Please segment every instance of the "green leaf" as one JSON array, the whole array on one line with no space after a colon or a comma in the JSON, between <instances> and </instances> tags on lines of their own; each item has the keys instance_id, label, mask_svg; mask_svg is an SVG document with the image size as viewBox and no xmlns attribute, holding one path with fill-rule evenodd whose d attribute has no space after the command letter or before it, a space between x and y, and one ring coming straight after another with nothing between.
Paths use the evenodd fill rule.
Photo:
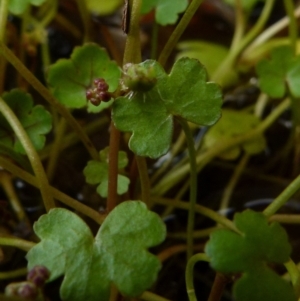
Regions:
<instances>
[{"instance_id":1,"label":"green leaf","mask_svg":"<svg viewBox=\"0 0 300 301\"><path fill-rule=\"evenodd\" d=\"M163 26L169 24L173 24L177 22L178 18L178 14L184 12L188 5L188 0L143 0L142 3L142 7L141 11L143 15L149 12L153 9L155 8L155 16L156 22Z\"/></svg>"},{"instance_id":2,"label":"green leaf","mask_svg":"<svg viewBox=\"0 0 300 301\"><path fill-rule=\"evenodd\" d=\"M92 184L99 184L97 188L97 193L103 197L107 197L108 191L108 173L109 169L108 160L108 153L109 149L108 147L103 150L99 154L100 161L91 160L84 169L84 173L87 183ZM121 195L127 192L130 181L127 177L122 175L118 175L117 194ZM119 151L118 158L118 168L121 169L127 166L128 162L127 154L123 151Z\"/></svg>"},{"instance_id":3,"label":"green leaf","mask_svg":"<svg viewBox=\"0 0 300 301\"><path fill-rule=\"evenodd\" d=\"M233 288L233 292L236 300L241 301L296 301L297 299L291 285L269 269L263 267L249 273L244 274L241 279L237 281Z\"/></svg>"},{"instance_id":4,"label":"green leaf","mask_svg":"<svg viewBox=\"0 0 300 301\"><path fill-rule=\"evenodd\" d=\"M206 244L205 251L210 258L211 265L214 269L223 273L245 273L242 278L237 281L234 287L234 293L238 301L246 301L250 300L255 301L292 300L296 300L292 287L266 266L266 263L284 263L288 261L291 253L291 247L288 241L288 237L284 229L277 223L268 224L267 218L261 213L247 210L234 216L234 221L235 225L243 234L241 235L226 229L217 230L211 234L209 242ZM282 288L283 292L277 295L277 288ZM277 298L286 292L286 298Z\"/></svg>"},{"instance_id":5,"label":"green leaf","mask_svg":"<svg viewBox=\"0 0 300 301\"><path fill-rule=\"evenodd\" d=\"M122 0L111 0L107 1L91 0L85 0L88 10L94 14L101 15L107 15L111 14L116 11L116 9L122 5L124 1Z\"/></svg>"},{"instance_id":6,"label":"green leaf","mask_svg":"<svg viewBox=\"0 0 300 301\"><path fill-rule=\"evenodd\" d=\"M223 109L221 118L217 124L210 128L204 138L204 146L208 148L212 147L216 143L227 139L231 137L236 137L245 133L256 127L260 122L259 118L251 114L245 112ZM246 142L239 146L234 147L227 151L223 153L219 154L219 157L230 160L231 159L236 159L240 154L242 148L249 154L256 154L264 150L266 146L266 142L263 135L259 135L254 139Z\"/></svg>"},{"instance_id":7,"label":"green leaf","mask_svg":"<svg viewBox=\"0 0 300 301\"><path fill-rule=\"evenodd\" d=\"M18 118L20 122L24 128L36 150L41 150L44 146L46 138L45 139L45 134L49 133L52 127L52 118L49 112L41 105L33 106L33 101L30 95L20 90L15 89L11 91L3 94L3 99L7 104L13 111ZM22 145L16 136L13 130L9 124L6 120L3 115L0 114L0 140L2 145L15 149L13 150L24 155L25 151Z\"/></svg>"},{"instance_id":8,"label":"green leaf","mask_svg":"<svg viewBox=\"0 0 300 301\"><path fill-rule=\"evenodd\" d=\"M13 14L19 15L25 12L30 4L32 5L39 6L45 2L47 0L10 0L9 3L9 11Z\"/></svg>"},{"instance_id":9,"label":"green leaf","mask_svg":"<svg viewBox=\"0 0 300 301\"><path fill-rule=\"evenodd\" d=\"M247 11L251 11L252 9L256 4L256 3L261 2L266 0L241 0L242 7ZM225 0L223 1L232 6L233 6L237 5L235 0Z\"/></svg>"},{"instance_id":10,"label":"green leaf","mask_svg":"<svg viewBox=\"0 0 300 301\"><path fill-rule=\"evenodd\" d=\"M95 79L102 78L106 81L109 86L109 92L115 91L118 87L121 71L115 62L111 60L105 50L97 45L91 43L80 47L76 47L73 52L70 59L61 59L51 66L50 67L48 75L48 81L52 89L53 94L61 103L70 108L82 108L87 106L88 111L94 113L99 112L110 105L113 102L105 103L101 102L100 106L95 106L88 102L86 96L86 91L91 88Z\"/></svg>"},{"instance_id":11,"label":"green leaf","mask_svg":"<svg viewBox=\"0 0 300 301\"><path fill-rule=\"evenodd\" d=\"M141 92L132 94L129 98L123 97L117 98L113 105L112 118L117 128L122 131L127 131L133 133L130 139L129 144L130 149L140 156L148 156L152 158L157 158L164 154L168 151L171 141L173 126L173 116L180 117L199 125L210 125L216 122L220 116L220 109L222 102L221 92L219 86L213 83L206 83L207 75L204 67L196 59L180 58L174 65L169 76L166 74L161 66L155 61L149 60L140 64L145 67L154 68L157 79L157 83L150 91L142 93Z\"/></svg>"},{"instance_id":12,"label":"green leaf","mask_svg":"<svg viewBox=\"0 0 300 301\"><path fill-rule=\"evenodd\" d=\"M264 59L259 62L256 69L259 79L260 89L271 97L276 98L282 98L286 94L288 89L291 94L295 97L300 97L300 87L299 83L300 71L300 56L294 56L292 49L288 46L284 46L282 47L276 48L272 51L270 60Z\"/></svg>"},{"instance_id":13,"label":"green leaf","mask_svg":"<svg viewBox=\"0 0 300 301\"><path fill-rule=\"evenodd\" d=\"M109 299L110 285L112 281L122 294L134 297L139 295L154 283L161 265L159 260L153 255L147 252L147 248L152 247L162 242L165 238L166 232L165 225L157 215L147 209L144 203L137 201L128 201L120 204L107 216L95 238L85 223L75 214L65 209L60 208L52 209L49 213L42 216L34 225L34 229L41 241L28 252L27 257L29 270L36 265L44 265L51 271L51 281L60 276L65 275L60 290L61 298L66 301L99 300L105 301Z\"/></svg>"}]
</instances>

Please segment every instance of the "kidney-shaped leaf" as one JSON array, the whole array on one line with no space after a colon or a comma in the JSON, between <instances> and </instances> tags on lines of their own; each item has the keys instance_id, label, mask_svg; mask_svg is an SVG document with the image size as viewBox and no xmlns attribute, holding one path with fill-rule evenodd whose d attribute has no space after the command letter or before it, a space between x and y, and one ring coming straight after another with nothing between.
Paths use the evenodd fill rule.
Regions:
<instances>
[{"instance_id":1,"label":"kidney-shaped leaf","mask_svg":"<svg viewBox=\"0 0 300 301\"><path fill-rule=\"evenodd\" d=\"M272 51L270 60L264 59L258 63L256 70L259 77L259 83L262 90L264 92L270 96L275 98L279 98L283 97L286 93L288 88L291 94L295 97L300 97L300 56L294 56L292 48L287 46L282 46L284 47L276 48Z\"/></svg>"},{"instance_id":2,"label":"kidney-shaped leaf","mask_svg":"<svg viewBox=\"0 0 300 301\"><path fill-rule=\"evenodd\" d=\"M29 270L36 265L44 265L51 271L51 281L64 274L60 292L62 299L76 301L87 300L91 301L100 299L104 301L109 299L110 285L113 281L121 293L130 296L137 296L152 285L156 278L161 265L158 259L147 251L147 248L157 245L164 240L166 232L165 225L157 215L147 209L144 203L137 201L127 201L117 206L107 217L101 226L95 238L86 224L75 214L65 209L60 208L52 209L49 213L42 216L34 225L34 229L41 241L28 252L27 256Z\"/></svg>"},{"instance_id":3,"label":"kidney-shaped leaf","mask_svg":"<svg viewBox=\"0 0 300 301\"><path fill-rule=\"evenodd\" d=\"M219 119L221 110L222 98L220 88L216 84L206 82L207 76L205 69L196 59L180 58L174 65L169 75L166 74L161 66L155 61L146 61L140 64L146 68L151 68L155 71L157 79L157 83L150 91L135 93L131 98L121 97L117 99L113 105L113 111L112 118L117 128L123 131L133 132L129 142L129 147L138 155L156 158L166 153L170 147L173 125L173 116L181 117L199 125L210 125L214 123Z\"/></svg>"},{"instance_id":4,"label":"kidney-shaped leaf","mask_svg":"<svg viewBox=\"0 0 300 301\"><path fill-rule=\"evenodd\" d=\"M211 260L211 265L214 269L223 273L246 273L235 283L234 290L237 300L241 301L256 300L254 301L296 300L291 286L289 285L266 265L268 263L286 263L289 259L291 249L286 232L278 223L274 223L268 224L266 217L261 213L247 210L234 216L234 222L237 227L243 234L238 234L226 229L221 229L216 231L211 234L209 242L206 244L205 251ZM281 299L277 296L282 296L282 294L277 295L277 288L281 287L286 294L286 298ZM249 295L254 298L247 297L250 287L253 292Z\"/></svg>"},{"instance_id":5,"label":"kidney-shaped leaf","mask_svg":"<svg viewBox=\"0 0 300 301\"><path fill-rule=\"evenodd\" d=\"M109 92L115 91L118 85L121 72L120 69L115 62L110 59L106 51L102 48L95 44L90 43L80 47L76 47L73 52L70 59L60 59L50 67L48 75L48 81L54 95L61 103L70 108L82 108L86 106L90 112L98 112L107 107L107 103L102 103L98 106L95 106L87 101L86 94L87 90L91 88L95 79L103 78L109 86Z\"/></svg>"},{"instance_id":6,"label":"kidney-shaped leaf","mask_svg":"<svg viewBox=\"0 0 300 301\"><path fill-rule=\"evenodd\" d=\"M142 9L141 9L143 14L147 13L153 9L155 8L156 12L155 11L155 16L156 22L162 25L173 24L177 21L178 17L178 14L183 12L187 8L188 2L188 0L143 0L142 3Z\"/></svg>"},{"instance_id":7,"label":"kidney-shaped leaf","mask_svg":"<svg viewBox=\"0 0 300 301\"><path fill-rule=\"evenodd\" d=\"M27 133L32 143L36 150L39 150L43 148L45 143L45 134L49 133L52 127L52 118L49 112L41 105L33 106L33 101L30 95L20 90L15 89L7 93L3 93L3 99L7 104L13 111L17 117ZM0 114L0 143L8 147L13 148L17 152L25 154L25 151L21 143L17 138L13 130L10 126L6 120L3 115Z\"/></svg>"}]
</instances>

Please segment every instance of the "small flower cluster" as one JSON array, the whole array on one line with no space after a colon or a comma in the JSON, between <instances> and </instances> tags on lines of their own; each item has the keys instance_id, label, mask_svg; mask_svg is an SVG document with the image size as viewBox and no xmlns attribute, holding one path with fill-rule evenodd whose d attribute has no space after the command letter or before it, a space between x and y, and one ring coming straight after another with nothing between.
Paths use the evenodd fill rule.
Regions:
<instances>
[{"instance_id":1,"label":"small flower cluster","mask_svg":"<svg viewBox=\"0 0 300 301\"><path fill-rule=\"evenodd\" d=\"M108 92L109 87L105 80L102 78L98 78L93 81L93 87L88 89L86 92L86 96L87 100L91 102L93 105L98 106L101 102L102 101L106 102L110 100L111 98L111 94L112 93Z\"/></svg>"},{"instance_id":2,"label":"small flower cluster","mask_svg":"<svg viewBox=\"0 0 300 301\"><path fill-rule=\"evenodd\" d=\"M27 277L27 281L12 283L6 286L5 291L5 295L10 297L15 296L20 297L25 299L34 300L38 297L41 292L41 290L50 276L50 272L49 271L46 267L42 266L35 266L33 269L28 272Z\"/></svg>"},{"instance_id":3,"label":"small flower cluster","mask_svg":"<svg viewBox=\"0 0 300 301\"><path fill-rule=\"evenodd\" d=\"M129 63L125 65L123 69L124 73L123 79L123 83L126 87L135 92L146 92L150 90L155 86L157 81L155 69L151 66L145 66L143 63L139 64L135 64Z\"/></svg>"}]
</instances>

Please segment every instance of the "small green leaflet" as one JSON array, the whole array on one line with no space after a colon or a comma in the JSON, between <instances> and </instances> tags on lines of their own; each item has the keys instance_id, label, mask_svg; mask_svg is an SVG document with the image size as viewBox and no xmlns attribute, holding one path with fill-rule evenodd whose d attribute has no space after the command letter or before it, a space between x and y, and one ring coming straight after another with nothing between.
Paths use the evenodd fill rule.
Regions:
<instances>
[{"instance_id":1,"label":"small green leaflet","mask_svg":"<svg viewBox=\"0 0 300 301\"><path fill-rule=\"evenodd\" d=\"M278 223L272 223L269 225L267 219L262 213L247 210L234 216L234 223L243 234L243 236L226 229L217 230L211 234L210 239L205 248L205 252L211 259L210 263L213 268L218 271L225 274L242 273L242 277L235 282L233 289L235 299L239 301L297 301L292 286L284 280L266 265L268 263L284 263L289 260L291 249L286 232Z\"/></svg>"},{"instance_id":2,"label":"small green leaflet","mask_svg":"<svg viewBox=\"0 0 300 301\"><path fill-rule=\"evenodd\" d=\"M148 210L145 204L139 201L126 201L119 205L108 215L94 238L88 226L75 214L66 209L58 208L50 210L48 214L43 215L34 225L34 231L42 241L30 250L27 255L29 270L36 265L45 265L51 273L50 281L65 275L60 290L61 299L67 301L80 301L84 300L95 301L109 301L110 285L112 281L122 294L134 297L139 295L154 283L161 265L157 257L148 252L147 248L157 245L165 239L166 231L164 224L158 215Z\"/></svg>"},{"instance_id":3,"label":"small green leaflet","mask_svg":"<svg viewBox=\"0 0 300 301\"><path fill-rule=\"evenodd\" d=\"M3 99L7 104L13 111L18 118L28 135L32 143L36 150L41 150L44 146L46 138L45 139L45 134L49 133L52 127L52 118L50 113L41 105L33 106L33 102L32 98L29 94L17 89L11 91L3 94ZM17 153L25 154L25 151L19 140L17 138L13 130L8 123L2 114L0 114L0 143L5 146L14 149Z\"/></svg>"},{"instance_id":4,"label":"small green leaflet","mask_svg":"<svg viewBox=\"0 0 300 301\"><path fill-rule=\"evenodd\" d=\"M133 93L128 97L120 97L116 99L113 105L112 118L117 128L122 131L132 132L129 144L130 149L138 155L143 156L148 156L152 158L157 158L166 153L170 146L173 129L173 116L182 118L199 125L213 125L219 118L221 113L222 95L219 86L214 83L206 82L207 78L207 74L205 69L197 60L188 58L180 58L174 65L168 76L157 61L149 60L139 64L156 72L157 84L150 91Z\"/></svg>"},{"instance_id":5,"label":"small green leaflet","mask_svg":"<svg viewBox=\"0 0 300 301\"><path fill-rule=\"evenodd\" d=\"M251 114L243 112L223 109L221 118L217 124L210 128L204 138L204 147L211 148L215 144L223 140L240 135L244 134L257 126L260 122L259 118ZM254 139L246 142L239 146L234 147L219 155L219 157L229 160L235 159L239 156L242 149L249 154L256 154L262 152L266 146L266 142L264 136L260 135Z\"/></svg>"},{"instance_id":6,"label":"small green leaflet","mask_svg":"<svg viewBox=\"0 0 300 301\"><path fill-rule=\"evenodd\" d=\"M97 189L98 194L103 197L107 197L108 191L108 172L109 168L108 163L108 152L109 148L105 148L104 150L100 151L100 161L91 160L84 169L84 173L87 183L92 184L98 184ZM118 180L117 193L120 195L126 193L130 182L129 178L123 175L119 174L118 176ZM127 154L123 151L120 151L118 157L118 168L121 169L125 168L127 166L128 162Z\"/></svg>"},{"instance_id":7,"label":"small green leaflet","mask_svg":"<svg viewBox=\"0 0 300 301\"><path fill-rule=\"evenodd\" d=\"M104 78L109 86L109 92L114 92L118 87L121 71L115 62L110 59L106 51L102 48L95 44L90 43L74 49L70 59L61 59L51 66L50 67L48 75L48 82L52 89L53 94L59 101L61 103L69 108L80 108L87 107L88 111L94 113L99 112L111 105L112 102L102 103L98 106L95 106L86 100L86 92L92 85L94 80L98 78Z\"/></svg>"},{"instance_id":8,"label":"small green leaflet","mask_svg":"<svg viewBox=\"0 0 300 301\"><path fill-rule=\"evenodd\" d=\"M45 2L47 0L9 0L9 11L13 14L19 15L25 12L30 4L32 5L39 6Z\"/></svg>"},{"instance_id":9,"label":"small green leaflet","mask_svg":"<svg viewBox=\"0 0 300 301\"><path fill-rule=\"evenodd\" d=\"M264 59L260 61L257 65L256 70L259 77L259 82L261 90L267 94L271 97L276 98L281 98L285 96L288 90L295 98L300 98L300 56L294 56L293 52L291 47L287 46L276 48L272 51L270 60Z\"/></svg>"},{"instance_id":10,"label":"small green leaflet","mask_svg":"<svg viewBox=\"0 0 300 301\"><path fill-rule=\"evenodd\" d=\"M149 12L153 9L155 8L155 16L156 22L163 26L169 24L173 24L177 22L178 18L178 14L184 12L188 5L188 0L143 0L142 3L142 7L141 11L143 15Z\"/></svg>"}]
</instances>

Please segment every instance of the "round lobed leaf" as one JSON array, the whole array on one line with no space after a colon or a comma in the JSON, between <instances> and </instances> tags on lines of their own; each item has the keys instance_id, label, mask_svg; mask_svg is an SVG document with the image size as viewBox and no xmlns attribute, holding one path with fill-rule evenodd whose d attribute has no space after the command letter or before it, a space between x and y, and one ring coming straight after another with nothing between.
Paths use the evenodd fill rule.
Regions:
<instances>
[{"instance_id":1,"label":"round lobed leaf","mask_svg":"<svg viewBox=\"0 0 300 301\"><path fill-rule=\"evenodd\" d=\"M51 272L51 281L59 276L64 275L60 291L62 300L80 301L84 300L95 301L100 299L104 301L109 300L110 282L114 283L122 294L134 297L140 294L152 285L161 266L160 261L153 255L148 252L147 248L155 246L164 240L166 233L165 225L158 215L148 210L145 204L139 201L128 201L120 204L108 215L94 239L90 230L84 222L75 214L66 209L58 208L50 210L48 214L43 215L34 225L34 229L41 241L30 250L27 255L29 269L37 265L43 265Z\"/></svg>"},{"instance_id":2,"label":"round lobed leaf","mask_svg":"<svg viewBox=\"0 0 300 301\"><path fill-rule=\"evenodd\" d=\"M243 234L241 235L226 229L217 230L211 234L209 242L205 245L205 252L210 258L210 264L216 270L226 274L237 273L243 273L242 277L235 282L234 289L234 293L236 300L243 301L262 301L287 300L296 301L295 295L291 286L266 265L268 263L284 263L288 261L291 253L291 247L288 241L288 237L284 229L277 223L268 224L267 218L261 213L247 210L234 216L234 222L237 227Z\"/></svg>"},{"instance_id":3,"label":"round lobed leaf","mask_svg":"<svg viewBox=\"0 0 300 301\"><path fill-rule=\"evenodd\" d=\"M91 43L74 49L70 59L61 59L59 60L49 68L48 78L48 82L52 89L53 94L61 103L70 108L80 108L87 107L89 112L98 112L109 106L112 102L103 103L99 106L95 106L87 101L86 93L89 88L93 86L95 80L99 78L103 78L109 86L108 92L114 92L118 87L121 71L115 62L111 60L105 50L97 45Z\"/></svg>"},{"instance_id":4,"label":"round lobed leaf","mask_svg":"<svg viewBox=\"0 0 300 301\"><path fill-rule=\"evenodd\" d=\"M157 61L149 60L139 64L146 68L150 65L156 75L157 83L150 91L142 93L140 92L131 94L127 97L121 97L117 98L112 107L112 118L117 128L122 131L133 132L129 142L129 146L132 151L141 156L148 156L152 158L157 158L163 155L168 151L171 142L173 127L173 115L180 117L200 125L210 125L216 122L219 118L221 113L222 97L220 87L213 83L206 83L207 75L204 67L196 59L180 58L174 65L169 76L164 71Z\"/></svg>"},{"instance_id":5,"label":"round lobed leaf","mask_svg":"<svg viewBox=\"0 0 300 301\"><path fill-rule=\"evenodd\" d=\"M257 65L256 70L259 77L259 82L261 90L270 96L270 97L279 98L283 97L287 92L287 88L294 97L300 97L300 86L299 82L300 72L300 56L295 57L292 48L288 46L281 46L283 47L276 48L272 51L270 60L264 59L260 61Z\"/></svg>"}]
</instances>

